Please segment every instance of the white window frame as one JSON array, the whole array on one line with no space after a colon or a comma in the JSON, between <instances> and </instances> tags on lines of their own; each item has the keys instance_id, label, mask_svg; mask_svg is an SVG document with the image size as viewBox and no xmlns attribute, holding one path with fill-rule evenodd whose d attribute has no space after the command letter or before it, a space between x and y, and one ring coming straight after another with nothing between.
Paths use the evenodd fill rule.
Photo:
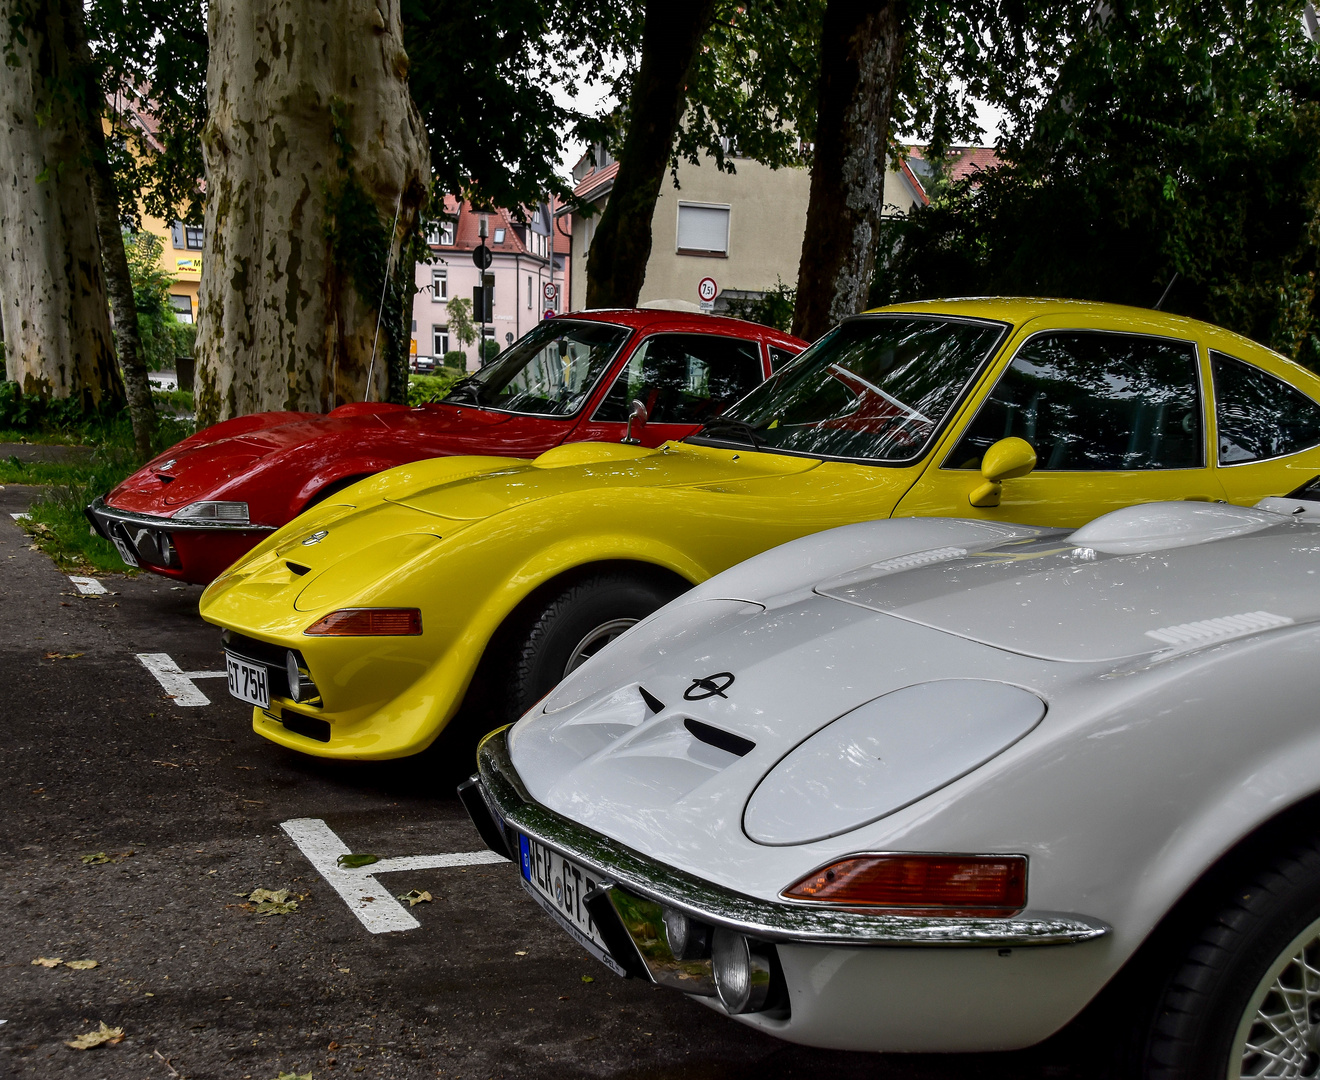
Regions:
<instances>
[{"instance_id":1,"label":"white window frame","mask_svg":"<svg viewBox=\"0 0 1320 1080\"><path fill-rule=\"evenodd\" d=\"M432 342L433 356L439 361L450 351L449 344L449 330L447 324L432 324ZM437 339L439 339L444 348L436 349Z\"/></svg>"},{"instance_id":2,"label":"white window frame","mask_svg":"<svg viewBox=\"0 0 1320 1080\"><path fill-rule=\"evenodd\" d=\"M447 286L447 269L433 269L431 273L431 293L433 302L447 302L448 297Z\"/></svg>"},{"instance_id":3,"label":"white window frame","mask_svg":"<svg viewBox=\"0 0 1320 1080\"><path fill-rule=\"evenodd\" d=\"M712 258L729 258L731 245L732 221L731 204L688 201L681 201L677 203L675 223L675 254ZM681 246L679 242L682 212L683 208L722 210L726 215L725 241L723 250L686 248Z\"/></svg>"},{"instance_id":4,"label":"white window frame","mask_svg":"<svg viewBox=\"0 0 1320 1080\"><path fill-rule=\"evenodd\" d=\"M441 246L453 246L455 243L455 223L451 221L444 221L440 223L440 233L439 242Z\"/></svg>"}]
</instances>

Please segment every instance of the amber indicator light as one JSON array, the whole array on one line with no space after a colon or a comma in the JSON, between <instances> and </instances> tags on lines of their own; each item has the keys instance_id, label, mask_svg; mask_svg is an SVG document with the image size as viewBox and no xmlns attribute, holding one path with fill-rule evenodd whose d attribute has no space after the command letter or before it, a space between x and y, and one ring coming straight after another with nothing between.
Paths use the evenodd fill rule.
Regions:
<instances>
[{"instance_id":1,"label":"amber indicator light","mask_svg":"<svg viewBox=\"0 0 1320 1080\"><path fill-rule=\"evenodd\" d=\"M326 615L304 631L304 635L321 636L405 636L420 635L422 631L421 611L416 609L368 608L338 610Z\"/></svg>"},{"instance_id":2,"label":"amber indicator light","mask_svg":"<svg viewBox=\"0 0 1320 1080\"><path fill-rule=\"evenodd\" d=\"M1023 856L972 856L942 855L860 855L842 859L805 877L782 893L785 898L826 903L836 906L889 911L902 914L922 914L1006 916L1019 912L1026 904L1027 859Z\"/></svg>"}]
</instances>

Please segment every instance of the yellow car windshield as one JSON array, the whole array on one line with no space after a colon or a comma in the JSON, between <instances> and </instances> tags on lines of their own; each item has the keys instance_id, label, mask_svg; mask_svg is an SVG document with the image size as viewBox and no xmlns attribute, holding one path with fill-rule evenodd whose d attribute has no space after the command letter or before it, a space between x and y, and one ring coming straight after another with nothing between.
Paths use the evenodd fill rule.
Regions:
<instances>
[{"instance_id":1,"label":"yellow car windshield","mask_svg":"<svg viewBox=\"0 0 1320 1080\"><path fill-rule=\"evenodd\" d=\"M923 454L951 411L1004 336L1007 326L989 321L903 314L864 316L848 320L821 339L798 358L691 438L699 442L730 442L804 455L881 462L911 461Z\"/></svg>"}]
</instances>

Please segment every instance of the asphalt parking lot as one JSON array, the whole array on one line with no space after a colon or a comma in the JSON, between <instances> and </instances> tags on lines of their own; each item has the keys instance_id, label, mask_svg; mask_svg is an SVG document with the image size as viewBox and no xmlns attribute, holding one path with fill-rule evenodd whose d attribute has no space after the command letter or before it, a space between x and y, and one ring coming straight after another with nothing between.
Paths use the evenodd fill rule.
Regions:
<instances>
[{"instance_id":1,"label":"asphalt parking lot","mask_svg":"<svg viewBox=\"0 0 1320 1080\"><path fill-rule=\"evenodd\" d=\"M738 1025L676 994L618 978L586 956L523 894L510 864L484 861L481 842L452 793L457 766L440 747L413 762L347 767L301 758L251 734L248 709L227 696L217 632L195 615L199 590L149 576L102 578L104 593L86 595L36 550L9 515L24 511L36 489L10 486L0 492L0 854L7 895L0 919L0 1069L24 1077L274 1080L281 1073L358 1077L755 1078L797 1077L1027 1080L1092 1076L1061 1044L1018 1053L937 1058L830 1053L787 1045ZM337 844L391 860L327 881L309 858L332 858ZM122 1042L79 1051L65 1044L103 1024L124 1030ZM266 914L249 898L255 889L287 890L297 909ZM392 898L415 890L433 898L410 908Z\"/></svg>"}]
</instances>

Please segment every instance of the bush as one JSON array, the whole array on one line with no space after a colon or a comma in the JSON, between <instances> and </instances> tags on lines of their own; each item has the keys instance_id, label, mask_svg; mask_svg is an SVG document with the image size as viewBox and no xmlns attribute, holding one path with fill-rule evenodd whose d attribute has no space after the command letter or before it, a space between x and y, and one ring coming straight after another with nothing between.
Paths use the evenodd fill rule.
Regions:
<instances>
[{"instance_id":1,"label":"bush","mask_svg":"<svg viewBox=\"0 0 1320 1080\"><path fill-rule=\"evenodd\" d=\"M463 377L463 373L446 368L439 374L431 376L414 375L410 377L408 391L408 405L414 406L442 400L456 383Z\"/></svg>"},{"instance_id":2,"label":"bush","mask_svg":"<svg viewBox=\"0 0 1320 1080\"><path fill-rule=\"evenodd\" d=\"M444 367L466 373L467 357L466 353L461 350L453 350L444 354L442 361Z\"/></svg>"},{"instance_id":3,"label":"bush","mask_svg":"<svg viewBox=\"0 0 1320 1080\"><path fill-rule=\"evenodd\" d=\"M732 317L772 327L786 333L791 332L796 299L796 288L787 285L777 277L776 285L762 294L761 298L753 299L730 298L727 302L727 314Z\"/></svg>"}]
</instances>

